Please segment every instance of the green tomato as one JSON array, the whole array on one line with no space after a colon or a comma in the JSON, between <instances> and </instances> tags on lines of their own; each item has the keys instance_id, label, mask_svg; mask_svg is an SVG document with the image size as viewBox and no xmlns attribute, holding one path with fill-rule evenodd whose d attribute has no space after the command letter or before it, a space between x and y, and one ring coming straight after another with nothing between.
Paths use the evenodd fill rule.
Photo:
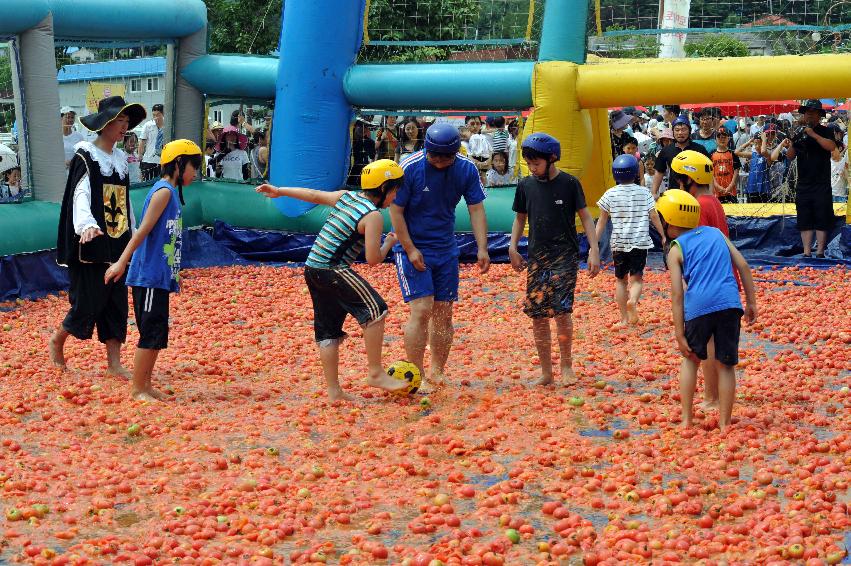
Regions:
<instances>
[{"instance_id":1,"label":"green tomato","mask_svg":"<svg viewBox=\"0 0 851 566\"><path fill-rule=\"evenodd\" d=\"M518 544L521 538L520 534L517 530L513 529L507 529L504 534L513 544Z\"/></svg>"},{"instance_id":2,"label":"green tomato","mask_svg":"<svg viewBox=\"0 0 851 566\"><path fill-rule=\"evenodd\" d=\"M572 406L576 407L580 407L584 405L585 402L583 398L577 397L571 397L568 399L568 403Z\"/></svg>"},{"instance_id":3,"label":"green tomato","mask_svg":"<svg viewBox=\"0 0 851 566\"><path fill-rule=\"evenodd\" d=\"M141 426L135 423L130 425L127 429L127 435L132 436L137 436L141 434Z\"/></svg>"}]
</instances>

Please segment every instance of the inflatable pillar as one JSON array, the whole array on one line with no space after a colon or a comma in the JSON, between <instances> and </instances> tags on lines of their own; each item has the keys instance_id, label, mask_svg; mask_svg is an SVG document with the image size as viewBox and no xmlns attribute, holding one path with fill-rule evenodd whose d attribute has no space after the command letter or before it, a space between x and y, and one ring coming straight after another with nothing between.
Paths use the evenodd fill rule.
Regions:
<instances>
[{"instance_id":1,"label":"inflatable pillar","mask_svg":"<svg viewBox=\"0 0 851 566\"><path fill-rule=\"evenodd\" d=\"M568 61L579 64L585 63L586 54L586 25L590 3L586 0L549 0L545 3L542 33L538 61Z\"/></svg>"},{"instance_id":2,"label":"inflatable pillar","mask_svg":"<svg viewBox=\"0 0 851 566\"><path fill-rule=\"evenodd\" d=\"M272 146L274 150L270 164L270 181L276 185L299 186L323 190L335 190L344 185L349 169L350 142L348 125L354 116L344 94L343 79L354 62L362 40L365 0L312 0L285 2L282 18L281 46L286 46L279 65L272 133ZM274 201L283 214L293 217L302 214L314 205L291 199L280 198Z\"/></svg>"},{"instance_id":3,"label":"inflatable pillar","mask_svg":"<svg viewBox=\"0 0 851 566\"><path fill-rule=\"evenodd\" d=\"M173 114L174 120L173 135L175 139L190 139L199 142L200 147L204 148L205 135L202 131L204 122L203 117L204 100L202 94L189 83L183 75L183 70L192 63L206 54L207 27L205 26L194 33L180 39L177 52L176 65Z\"/></svg>"}]
</instances>

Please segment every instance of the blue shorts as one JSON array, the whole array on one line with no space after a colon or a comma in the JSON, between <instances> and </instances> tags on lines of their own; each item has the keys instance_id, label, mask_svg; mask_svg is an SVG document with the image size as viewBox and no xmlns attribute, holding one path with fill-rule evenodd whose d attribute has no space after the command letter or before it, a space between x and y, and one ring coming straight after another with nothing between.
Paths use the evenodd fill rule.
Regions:
<instances>
[{"instance_id":1,"label":"blue shorts","mask_svg":"<svg viewBox=\"0 0 851 566\"><path fill-rule=\"evenodd\" d=\"M459 269L458 258L452 255L440 259L426 258L426 271L418 271L410 262L405 252L397 252L394 259L400 288L405 302L424 297L433 296L436 301L450 302L458 300L459 276Z\"/></svg>"}]
</instances>

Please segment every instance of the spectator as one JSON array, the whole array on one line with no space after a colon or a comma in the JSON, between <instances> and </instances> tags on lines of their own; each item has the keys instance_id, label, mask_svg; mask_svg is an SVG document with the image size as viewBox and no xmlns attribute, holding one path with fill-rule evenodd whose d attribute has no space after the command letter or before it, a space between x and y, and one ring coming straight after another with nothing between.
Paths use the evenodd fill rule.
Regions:
<instances>
[{"instance_id":1,"label":"spectator","mask_svg":"<svg viewBox=\"0 0 851 566\"><path fill-rule=\"evenodd\" d=\"M836 148L833 133L830 129L819 124L825 114L820 99L806 100L798 109L801 116L799 122L801 127L791 139L784 140L787 150L787 158L792 159L797 158L798 179L796 193L797 221L803 244L805 257L810 257L812 249L813 231L816 236L816 257L823 257L829 230L833 227L834 221L831 192L831 154Z\"/></svg>"},{"instance_id":2,"label":"spectator","mask_svg":"<svg viewBox=\"0 0 851 566\"><path fill-rule=\"evenodd\" d=\"M848 201L849 168L846 148L842 141L843 137L843 132L840 125L834 122L831 126L834 134L834 139L836 143L836 147L831 154L831 186L834 203L843 203Z\"/></svg>"},{"instance_id":3,"label":"spectator","mask_svg":"<svg viewBox=\"0 0 851 566\"><path fill-rule=\"evenodd\" d=\"M487 171L490 169L493 150L492 144L487 135L481 132L482 122L480 116L465 116L465 125L470 129L471 135L468 145L468 155L476 166L479 172L480 179L484 185Z\"/></svg>"},{"instance_id":4,"label":"spectator","mask_svg":"<svg viewBox=\"0 0 851 566\"><path fill-rule=\"evenodd\" d=\"M750 135L753 136L757 135L758 133L762 131L765 125L765 121L766 115L758 115L755 123L751 125L750 130Z\"/></svg>"},{"instance_id":5,"label":"spectator","mask_svg":"<svg viewBox=\"0 0 851 566\"><path fill-rule=\"evenodd\" d=\"M240 181L249 179L250 173L250 160L246 151L239 147L239 132L235 126L229 125L223 129L223 143L219 144L222 150L216 157L216 171L219 178L235 180Z\"/></svg>"},{"instance_id":6,"label":"spectator","mask_svg":"<svg viewBox=\"0 0 851 566\"><path fill-rule=\"evenodd\" d=\"M204 158L204 175L211 178L216 178L215 162L216 163L215 159L216 143L208 140L205 145Z\"/></svg>"},{"instance_id":7,"label":"spectator","mask_svg":"<svg viewBox=\"0 0 851 566\"><path fill-rule=\"evenodd\" d=\"M658 198L663 191L667 188L670 174L670 166L673 160L681 151L688 150L693 150L709 157L704 147L690 139L691 127L688 120L684 115L674 119L673 128L674 143L667 146L662 149L657 156L655 165L656 173L653 180L652 193L654 198Z\"/></svg>"},{"instance_id":8,"label":"spectator","mask_svg":"<svg viewBox=\"0 0 851 566\"><path fill-rule=\"evenodd\" d=\"M509 155L508 163L509 167L516 171L517 159L517 140L519 133L520 125L517 119L513 119L508 126L509 139L508 148L508 157Z\"/></svg>"},{"instance_id":9,"label":"spectator","mask_svg":"<svg viewBox=\"0 0 851 566\"><path fill-rule=\"evenodd\" d=\"M0 157L0 203L10 203L21 202L23 195L21 184L21 171L15 156L4 152Z\"/></svg>"},{"instance_id":10,"label":"spectator","mask_svg":"<svg viewBox=\"0 0 851 566\"><path fill-rule=\"evenodd\" d=\"M397 125L397 116L385 116L382 121L382 125L379 129L376 135L376 159L388 159L393 160L396 155L396 150L398 146Z\"/></svg>"},{"instance_id":11,"label":"spectator","mask_svg":"<svg viewBox=\"0 0 851 566\"><path fill-rule=\"evenodd\" d=\"M471 133L470 129L466 126L461 126L458 128L459 132L459 136L461 140L461 153L466 156L469 155L469 141L471 137Z\"/></svg>"},{"instance_id":12,"label":"spectator","mask_svg":"<svg viewBox=\"0 0 851 566\"><path fill-rule=\"evenodd\" d=\"M652 185L653 176L655 175L655 157L652 153L645 156L643 161L644 165L643 186L649 189Z\"/></svg>"},{"instance_id":13,"label":"spectator","mask_svg":"<svg viewBox=\"0 0 851 566\"><path fill-rule=\"evenodd\" d=\"M231 115L231 119L230 124L238 128L240 135L244 135L246 137L251 136L255 133L256 129L250 122L246 121L246 116L244 111L240 110L234 110Z\"/></svg>"},{"instance_id":14,"label":"spectator","mask_svg":"<svg viewBox=\"0 0 851 566\"><path fill-rule=\"evenodd\" d=\"M268 134L266 130L260 129L255 129L253 136L253 146L249 152L249 156L251 164L251 178L256 179L264 180L268 178Z\"/></svg>"},{"instance_id":15,"label":"spectator","mask_svg":"<svg viewBox=\"0 0 851 566\"><path fill-rule=\"evenodd\" d=\"M207 137L208 141L212 141L217 145L221 140L221 135L223 130L223 126L219 121L214 121L211 125Z\"/></svg>"},{"instance_id":16,"label":"spectator","mask_svg":"<svg viewBox=\"0 0 851 566\"><path fill-rule=\"evenodd\" d=\"M131 130L125 133L123 141L123 150L127 155L130 183L132 184L141 182L141 169L139 157L137 153L138 141L138 137Z\"/></svg>"},{"instance_id":17,"label":"spectator","mask_svg":"<svg viewBox=\"0 0 851 566\"><path fill-rule=\"evenodd\" d=\"M360 187L360 178L363 168L370 163L375 160L375 142L372 140L368 126L365 120L359 118L355 123L353 129L352 156L352 165L347 183L350 186Z\"/></svg>"},{"instance_id":18,"label":"spectator","mask_svg":"<svg viewBox=\"0 0 851 566\"><path fill-rule=\"evenodd\" d=\"M764 149L764 133L760 133L734 152L736 156L748 159L748 174L744 190L745 202L750 203L766 203L770 201L771 187L769 172L771 157L770 153Z\"/></svg>"},{"instance_id":19,"label":"spectator","mask_svg":"<svg viewBox=\"0 0 851 566\"><path fill-rule=\"evenodd\" d=\"M707 154L711 155L715 151L716 145L715 134L718 126L714 126L715 120L713 116L712 109L706 108L700 113L698 130L691 135L691 140L703 146Z\"/></svg>"},{"instance_id":20,"label":"spectator","mask_svg":"<svg viewBox=\"0 0 851 566\"><path fill-rule=\"evenodd\" d=\"M162 150L165 143L164 116L163 112L164 108L162 104L155 104L152 108L152 113L153 119L148 121L143 127L139 145L139 153L141 156L141 176L143 181L148 181L157 179L161 176L159 163Z\"/></svg>"},{"instance_id":21,"label":"spectator","mask_svg":"<svg viewBox=\"0 0 851 566\"><path fill-rule=\"evenodd\" d=\"M632 118L621 110L614 110L610 116L610 130L612 157L615 158L623 152L624 140L629 136L625 132L626 127L630 124Z\"/></svg>"},{"instance_id":22,"label":"spectator","mask_svg":"<svg viewBox=\"0 0 851 566\"><path fill-rule=\"evenodd\" d=\"M487 118L487 123L491 131L493 152L507 152L508 148L509 135L505 128L505 118L502 116L493 116Z\"/></svg>"},{"instance_id":23,"label":"spectator","mask_svg":"<svg viewBox=\"0 0 851 566\"><path fill-rule=\"evenodd\" d=\"M632 182L637 185L643 186L645 169L643 163L640 159L640 154L638 151L638 142L635 137L629 136L624 140L623 149L623 155L630 155L636 158L637 162L638 172L635 178Z\"/></svg>"},{"instance_id":24,"label":"spectator","mask_svg":"<svg viewBox=\"0 0 851 566\"><path fill-rule=\"evenodd\" d=\"M664 105L663 108L662 117L664 122L667 127L673 127L673 123L680 114L681 112L681 107L678 105Z\"/></svg>"},{"instance_id":25,"label":"spectator","mask_svg":"<svg viewBox=\"0 0 851 566\"><path fill-rule=\"evenodd\" d=\"M713 184L714 192L721 203L737 203L737 193L738 175L741 168L741 162L738 156L730 150L731 132L724 126L720 126L716 133L716 148L711 157L713 164L714 177Z\"/></svg>"},{"instance_id":26,"label":"spectator","mask_svg":"<svg viewBox=\"0 0 851 566\"><path fill-rule=\"evenodd\" d=\"M514 184L515 180L514 172L513 168L508 165L508 153L505 151L495 151L492 157L492 168L487 172L486 179L486 187L508 186Z\"/></svg>"},{"instance_id":27,"label":"spectator","mask_svg":"<svg viewBox=\"0 0 851 566\"><path fill-rule=\"evenodd\" d=\"M76 112L69 106L63 106L60 111L61 120L63 131L63 141L65 161L65 168L67 169L74 154L76 144L85 139L83 135L74 128L76 116Z\"/></svg>"},{"instance_id":28,"label":"spectator","mask_svg":"<svg viewBox=\"0 0 851 566\"><path fill-rule=\"evenodd\" d=\"M398 163L405 157L423 149L422 129L415 117L406 117L402 123L400 131L399 142L396 151L395 159Z\"/></svg>"}]
</instances>

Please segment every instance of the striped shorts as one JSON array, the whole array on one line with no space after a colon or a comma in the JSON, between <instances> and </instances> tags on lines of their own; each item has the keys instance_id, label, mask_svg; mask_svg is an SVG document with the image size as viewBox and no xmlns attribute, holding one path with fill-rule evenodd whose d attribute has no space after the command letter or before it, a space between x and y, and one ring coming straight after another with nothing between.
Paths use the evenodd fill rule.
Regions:
<instances>
[{"instance_id":1,"label":"striped shorts","mask_svg":"<svg viewBox=\"0 0 851 566\"><path fill-rule=\"evenodd\" d=\"M384 318L388 311L387 305L381 296L373 289L369 283L348 266L333 268L316 268L305 266L304 273L306 283L311 296L314 312L314 326L315 340L322 345L341 340L348 335L342 329L347 314L353 316L361 326L366 326Z\"/></svg>"}]
</instances>

